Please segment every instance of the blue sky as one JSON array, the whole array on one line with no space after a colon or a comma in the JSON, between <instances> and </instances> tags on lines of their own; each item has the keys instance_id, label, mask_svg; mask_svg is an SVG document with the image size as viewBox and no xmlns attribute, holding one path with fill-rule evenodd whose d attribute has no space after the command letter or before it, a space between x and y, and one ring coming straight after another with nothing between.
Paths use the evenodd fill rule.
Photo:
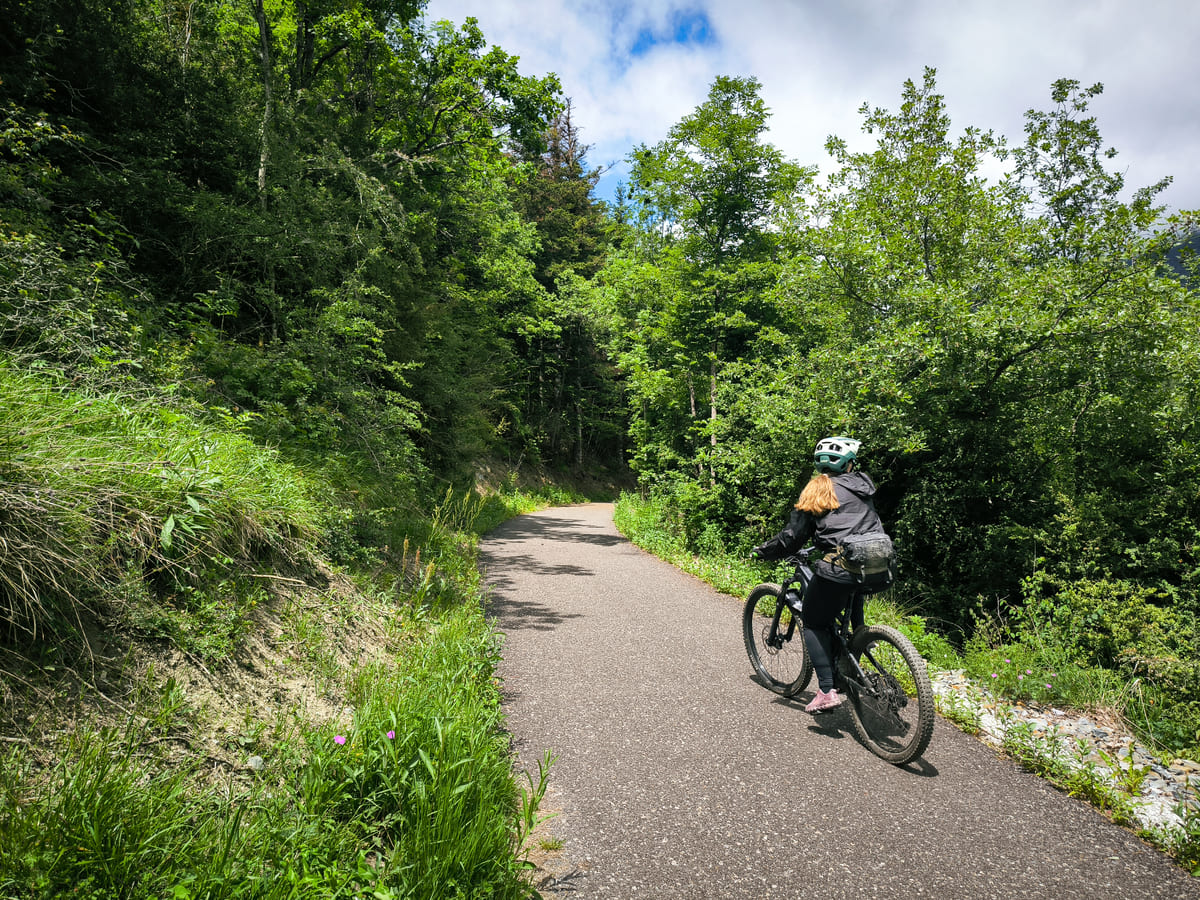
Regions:
<instances>
[{"instance_id":1,"label":"blue sky","mask_svg":"<svg viewBox=\"0 0 1200 900\"><path fill-rule=\"evenodd\" d=\"M854 150L870 148L870 138L861 134L861 104L896 109L905 79L920 81L925 65L936 68L955 136L968 126L993 130L1020 144L1026 109L1048 109L1050 84L1062 76L1106 86L1091 108L1106 142L1119 152L1110 164L1125 174L1128 188L1146 186L1169 174L1175 181L1162 198L1172 208L1200 209L1200 2L1193 0L702 0L429 0L426 17L462 23L468 15L477 18L488 42L520 57L520 70L528 76L556 72L572 102L592 164L610 167L596 193L607 200L629 170L624 160L637 143L656 144L674 124L701 104L718 75L755 75L763 85L762 96L773 113L768 139L796 162L831 169L823 144L831 133L847 139Z\"/></svg>"},{"instance_id":2,"label":"blue sky","mask_svg":"<svg viewBox=\"0 0 1200 900\"><path fill-rule=\"evenodd\" d=\"M633 58L649 55L657 47L674 45L704 47L717 47L716 36L705 12L697 8L686 8L671 11L664 26L656 28L653 24L644 25L637 33L629 54Z\"/></svg>"}]
</instances>

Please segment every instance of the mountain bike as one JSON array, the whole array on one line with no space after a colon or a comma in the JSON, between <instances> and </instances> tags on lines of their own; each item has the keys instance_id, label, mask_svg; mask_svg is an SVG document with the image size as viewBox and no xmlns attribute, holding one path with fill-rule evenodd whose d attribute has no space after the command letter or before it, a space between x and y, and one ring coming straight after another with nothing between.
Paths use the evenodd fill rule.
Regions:
<instances>
[{"instance_id":1,"label":"mountain bike","mask_svg":"<svg viewBox=\"0 0 1200 900\"><path fill-rule=\"evenodd\" d=\"M887 625L864 625L852 631L849 608L838 615L834 631L834 686L843 694L856 734L866 747L886 761L900 766L922 755L931 740L935 715L934 697L925 661L905 634ZM743 634L746 650L760 682L782 696L791 698L808 686L814 671L803 637L802 598L813 573L807 562L816 549L811 547L785 560L795 565L795 575L779 584L760 584L752 590L743 611Z\"/></svg>"}]
</instances>

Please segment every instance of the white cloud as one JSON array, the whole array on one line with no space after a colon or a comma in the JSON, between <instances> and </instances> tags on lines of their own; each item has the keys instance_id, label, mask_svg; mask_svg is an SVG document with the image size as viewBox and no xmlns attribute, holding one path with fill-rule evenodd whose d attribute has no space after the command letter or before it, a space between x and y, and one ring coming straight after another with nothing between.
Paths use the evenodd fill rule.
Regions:
<instances>
[{"instance_id":1,"label":"white cloud","mask_svg":"<svg viewBox=\"0 0 1200 900\"><path fill-rule=\"evenodd\" d=\"M702 103L716 75L755 75L774 114L769 139L798 162L829 167L822 145L832 132L861 147L859 105L896 108L904 79L920 81L925 65L935 66L955 134L968 125L995 131L1020 144L1026 109L1049 107L1049 85L1061 76L1106 86L1091 108L1107 144L1120 151L1114 165L1126 174L1129 187L1140 187L1172 174L1176 181L1163 197L1174 208L1200 208L1200 176L1194 161L1200 150L1200 55L1193 50L1200 29L1200 3L1183 0L785 0L429 0L427 16L461 23L467 16L477 17L488 41L520 57L523 74L557 73L573 103L593 165L618 162L638 143L657 144L670 127ZM665 39L680 14L706 13L712 40L702 46L659 43L637 58L629 54L643 29ZM601 183L600 194L609 195L625 170L620 166Z\"/></svg>"}]
</instances>

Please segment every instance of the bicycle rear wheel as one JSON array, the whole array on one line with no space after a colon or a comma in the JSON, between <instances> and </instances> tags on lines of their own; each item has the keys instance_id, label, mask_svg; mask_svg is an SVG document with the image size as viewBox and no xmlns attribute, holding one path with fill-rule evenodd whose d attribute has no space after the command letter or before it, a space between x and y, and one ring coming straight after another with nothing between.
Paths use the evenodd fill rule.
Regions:
<instances>
[{"instance_id":1,"label":"bicycle rear wheel","mask_svg":"<svg viewBox=\"0 0 1200 900\"><path fill-rule=\"evenodd\" d=\"M871 751L886 761L899 765L909 762L924 752L932 737L935 715L934 697L925 662L908 638L894 628L876 625L858 629L851 640L851 652L866 676L864 683L847 660L840 662L853 724L860 739Z\"/></svg>"},{"instance_id":2,"label":"bicycle rear wheel","mask_svg":"<svg viewBox=\"0 0 1200 900\"><path fill-rule=\"evenodd\" d=\"M790 697L803 689L812 678L813 666L805 645L802 623L782 599L780 586L771 584L761 584L753 589L746 603L743 614L743 634L746 651L760 682L776 693Z\"/></svg>"}]
</instances>

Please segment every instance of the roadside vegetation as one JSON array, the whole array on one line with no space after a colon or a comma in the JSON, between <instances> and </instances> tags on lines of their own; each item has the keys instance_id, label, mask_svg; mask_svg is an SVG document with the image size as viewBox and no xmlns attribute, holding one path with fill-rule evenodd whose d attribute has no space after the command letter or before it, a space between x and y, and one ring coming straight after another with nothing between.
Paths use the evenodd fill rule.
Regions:
<instances>
[{"instance_id":1,"label":"roadside vegetation","mask_svg":"<svg viewBox=\"0 0 1200 900\"><path fill-rule=\"evenodd\" d=\"M373 610L406 634L389 658L351 666L324 683L352 712L333 721L312 721L302 708L280 707L271 721L245 720L211 752L205 745L205 710L196 708L177 682L142 680L128 714L113 724L83 720L37 749L8 748L0 768L0 892L13 897L422 897L527 896L521 856L546 783L542 779L522 792L515 785L490 663L499 651L478 610L464 605L411 622L399 610ZM331 648L308 645L308 653Z\"/></svg>"},{"instance_id":2,"label":"roadside vegetation","mask_svg":"<svg viewBox=\"0 0 1200 900\"><path fill-rule=\"evenodd\" d=\"M0 423L0 498L5 518L3 581L5 644L0 650L5 741L0 747L0 895L16 897L522 897L529 891L523 857L546 781L548 766L524 784L514 778L493 668L502 647L485 619L473 550L477 533L512 514L575 496L559 488L542 497L512 487L483 495L447 493L429 517L409 524L412 539L393 556L387 547L353 545L362 559L338 566L328 563L327 546L341 539L339 514L295 467L240 434L145 399L72 387L58 378L0 370L0 395L7 414Z\"/></svg>"},{"instance_id":3,"label":"roadside vegetation","mask_svg":"<svg viewBox=\"0 0 1200 900\"><path fill-rule=\"evenodd\" d=\"M527 78L474 27L425 22L420 2L275 3L13 2L0 10L0 488L0 896L13 898L524 897L531 893L525 855L548 772L514 773L494 673L501 642L486 621L474 547L478 534L520 511L612 492L622 424L612 370L558 283L594 273L608 237L577 136L554 77Z\"/></svg>"},{"instance_id":4,"label":"roadside vegetation","mask_svg":"<svg viewBox=\"0 0 1200 900\"><path fill-rule=\"evenodd\" d=\"M422 1L0 0L0 602L0 896L15 897L521 896L529 890L520 861L545 780L509 774L493 668L499 648L483 614L474 538L515 512L638 488L617 512L650 548L736 594L767 575L741 558L782 522L819 436L846 431L863 440L905 574L892 611L931 659L997 678L1014 699L1116 707L1154 746L1200 754L1200 357L1193 215L1155 205L1166 182L1127 188L1088 106L1103 88L1056 80L1046 109L1029 111L1020 143L970 126L955 135L932 69L901 87L899 109L862 107L867 153L831 137L825 168L789 159L764 140L770 116L754 78L718 77L705 100L653 145L632 148L630 182L603 203L572 106L553 74L528 75L473 22L430 22ZM1053 678L1010 679L1001 659Z\"/></svg>"}]
</instances>

